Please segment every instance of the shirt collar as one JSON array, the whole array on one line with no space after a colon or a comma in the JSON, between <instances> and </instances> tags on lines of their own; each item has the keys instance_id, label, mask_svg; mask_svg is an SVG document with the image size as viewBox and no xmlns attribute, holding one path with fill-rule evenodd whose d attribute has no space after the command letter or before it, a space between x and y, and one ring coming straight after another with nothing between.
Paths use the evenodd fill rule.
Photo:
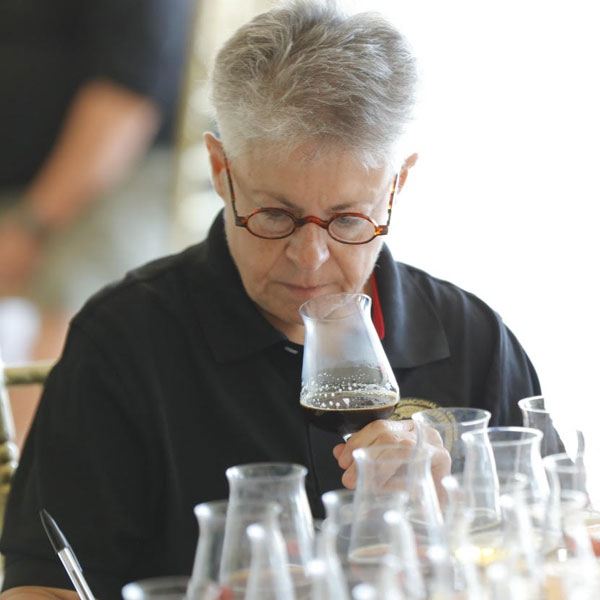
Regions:
<instances>
[{"instance_id":1,"label":"shirt collar","mask_svg":"<svg viewBox=\"0 0 600 600\"><path fill-rule=\"evenodd\" d=\"M410 368L447 358L450 354L446 333L435 308L418 284L410 269L404 264L395 262L388 248L384 245L375 266L375 275L381 307L385 324L385 336L382 342L392 368Z\"/></svg>"},{"instance_id":2,"label":"shirt collar","mask_svg":"<svg viewBox=\"0 0 600 600\"><path fill-rule=\"evenodd\" d=\"M240 359L263 350L275 344L287 341L284 335L273 327L263 316L248 296L232 258L225 238L223 211L221 211L211 226L207 240L198 246L197 263L189 272L189 286L194 298L203 332L217 362L226 362ZM385 327L384 349L393 368L409 368L435 361L449 356L448 342L441 322L432 304L419 287L406 266L400 263L395 263L389 250L384 246L375 266L375 276Z\"/></svg>"}]
</instances>

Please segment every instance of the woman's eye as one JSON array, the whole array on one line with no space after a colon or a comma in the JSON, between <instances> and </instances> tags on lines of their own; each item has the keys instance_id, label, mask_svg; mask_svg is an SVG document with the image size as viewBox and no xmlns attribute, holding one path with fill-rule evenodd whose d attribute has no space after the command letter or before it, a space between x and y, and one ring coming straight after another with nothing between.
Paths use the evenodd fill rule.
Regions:
<instances>
[{"instance_id":1,"label":"woman's eye","mask_svg":"<svg viewBox=\"0 0 600 600\"><path fill-rule=\"evenodd\" d=\"M340 227L349 228L354 227L361 224L361 219L357 219L356 217L348 216L338 216L335 220L336 227Z\"/></svg>"},{"instance_id":2,"label":"woman's eye","mask_svg":"<svg viewBox=\"0 0 600 600\"><path fill-rule=\"evenodd\" d=\"M273 222L279 222L289 220L290 217L285 213L280 211L273 210L271 211L264 211L263 215L265 215L267 219Z\"/></svg>"}]
</instances>

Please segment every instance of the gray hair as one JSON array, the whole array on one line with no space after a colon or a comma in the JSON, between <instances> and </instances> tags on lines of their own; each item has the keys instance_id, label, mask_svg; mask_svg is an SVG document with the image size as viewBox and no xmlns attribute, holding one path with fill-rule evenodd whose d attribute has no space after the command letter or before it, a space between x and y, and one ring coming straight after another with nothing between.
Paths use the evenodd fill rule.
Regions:
<instances>
[{"instance_id":1,"label":"gray hair","mask_svg":"<svg viewBox=\"0 0 600 600\"><path fill-rule=\"evenodd\" d=\"M411 114L416 84L416 65L406 41L399 31L380 14L368 12L351 15L343 14L334 0L292 0L256 17L238 30L225 44L217 55L212 73L211 98L215 111L215 117L225 149L230 156L242 155L252 143L273 142L280 144L282 153L310 141L316 142L317 150L334 148L350 152L367 168L388 165L395 161L395 148Z\"/></svg>"}]
</instances>

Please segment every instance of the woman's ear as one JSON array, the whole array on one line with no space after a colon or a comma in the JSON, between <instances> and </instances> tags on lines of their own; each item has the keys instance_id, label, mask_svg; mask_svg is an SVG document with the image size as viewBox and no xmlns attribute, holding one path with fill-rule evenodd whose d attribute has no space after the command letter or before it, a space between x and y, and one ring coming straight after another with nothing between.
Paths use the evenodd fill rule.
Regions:
<instances>
[{"instance_id":1,"label":"woman's ear","mask_svg":"<svg viewBox=\"0 0 600 600\"><path fill-rule=\"evenodd\" d=\"M418 153L413 153L405 160L401 169L397 186L397 192L399 192L403 187L408 175L408 171L414 166L418 158Z\"/></svg>"},{"instance_id":2,"label":"woman's ear","mask_svg":"<svg viewBox=\"0 0 600 600\"><path fill-rule=\"evenodd\" d=\"M208 153L212 180L214 188L218 195L225 201L227 196L225 193L225 156L221 141L212 133L206 131L203 137Z\"/></svg>"}]
</instances>

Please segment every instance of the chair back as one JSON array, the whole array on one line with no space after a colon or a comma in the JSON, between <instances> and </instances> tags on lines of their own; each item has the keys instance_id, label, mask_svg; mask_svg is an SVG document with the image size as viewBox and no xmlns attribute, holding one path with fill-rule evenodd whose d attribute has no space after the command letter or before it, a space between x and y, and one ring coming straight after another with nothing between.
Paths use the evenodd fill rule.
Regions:
<instances>
[{"instance_id":1,"label":"chair back","mask_svg":"<svg viewBox=\"0 0 600 600\"><path fill-rule=\"evenodd\" d=\"M15 428L12 410L8 391L10 387L15 386L38 384L43 386L50 371L53 366L53 361L38 361L21 365L7 366L0 362L0 534L3 527L5 506L9 494L11 481L17 466L19 457L19 451L15 439Z\"/></svg>"}]
</instances>

